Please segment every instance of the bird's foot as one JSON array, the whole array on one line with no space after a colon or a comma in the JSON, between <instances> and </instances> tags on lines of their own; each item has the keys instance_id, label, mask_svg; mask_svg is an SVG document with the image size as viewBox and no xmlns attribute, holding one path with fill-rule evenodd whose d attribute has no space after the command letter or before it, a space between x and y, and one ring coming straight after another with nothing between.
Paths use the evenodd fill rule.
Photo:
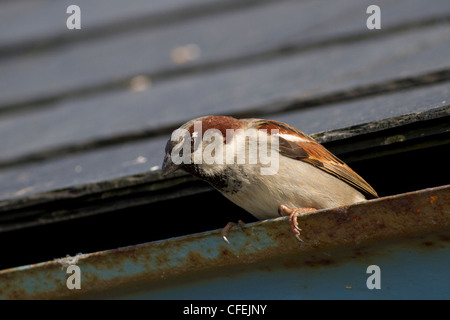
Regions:
<instances>
[{"instance_id":1,"label":"bird's foot","mask_svg":"<svg viewBox=\"0 0 450 320\"><path fill-rule=\"evenodd\" d=\"M237 226L241 227L242 230L245 224L242 220L238 220L238 222L237 223L233 222L228 222L224 228L222 229L221 233L224 240L227 244L231 244L230 243L227 237L228 235L229 230L234 227Z\"/></svg>"},{"instance_id":2,"label":"bird's foot","mask_svg":"<svg viewBox=\"0 0 450 320\"><path fill-rule=\"evenodd\" d=\"M291 228L295 236L298 241L303 242L303 241L300 237L302 229L298 226L298 216L304 215L312 212L318 210L315 208L306 207L304 208L295 208L291 209L288 207L284 205L280 205L278 212L280 216L284 216L287 214L289 217L289 223L290 221Z\"/></svg>"}]
</instances>

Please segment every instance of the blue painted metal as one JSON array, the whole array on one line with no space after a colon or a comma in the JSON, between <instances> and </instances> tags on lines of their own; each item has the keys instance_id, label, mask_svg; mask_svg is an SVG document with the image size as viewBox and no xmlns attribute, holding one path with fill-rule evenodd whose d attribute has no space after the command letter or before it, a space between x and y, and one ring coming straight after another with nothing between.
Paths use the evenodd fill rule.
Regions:
<instances>
[{"instance_id":1,"label":"blue painted metal","mask_svg":"<svg viewBox=\"0 0 450 320\"><path fill-rule=\"evenodd\" d=\"M450 299L450 283L447 273L450 257L450 185L368 201L347 207L319 211L299 218L303 241L299 242L294 238L286 218L274 219L247 225L242 229L236 228L229 233L230 246L223 241L218 230L134 246L58 259L52 261L0 271L0 298L7 299L107 298L178 299L298 299L321 298L345 299L350 298L386 299L433 298ZM81 289L68 290L66 268L72 264L79 266L81 271ZM381 270L381 289L368 289L365 282L369 276L366 272L369 265L378 265Z\"/></svg>"},{"instance_id":2,"label":"blue painted metal","mask_svg":"<svg viewBox=\"0 0 450 320\"><path fill-rule=\"evenodd\" d=\"M450 243L439 241L435 235L412 240L396 242L384 242L375 246L365 247L365 257L353 257L332 251L322 254L324 261L334 261L322 266L320 260L316 265L303 267L301 262L295 264L295 259L275 261L259 266L253 266L219 273L208 277L191 277L181 282L133 293L123 293L116 296L125 299L246 299L250 300L261 299L365 299L450 299L450 280L447 274L450 263ZM380 289L368 289L366 282L371 273L367 273L367 268L371 265L380 266ZM438 240L433 243L434 248L423 248L431 239Z\"/></svg>"}]
</instances>

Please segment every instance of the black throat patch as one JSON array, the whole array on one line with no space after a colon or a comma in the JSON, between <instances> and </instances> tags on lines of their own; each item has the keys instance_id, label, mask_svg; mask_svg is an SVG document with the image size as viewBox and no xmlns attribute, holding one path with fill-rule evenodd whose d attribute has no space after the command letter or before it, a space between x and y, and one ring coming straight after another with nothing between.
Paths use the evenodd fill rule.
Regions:
<instances>
[{"instance_id":1,"label":"black throat patch","mask_svg":"<svg viewBox=\"0 0 450 320\"><path fill-rule=\"evenodd\" d=\"M185 170L197 177L207 182L220 192L228 194L235 194L242 188L243 184L242 178L246 178L247 176L243 171L242 167L233 168L227 167L221 172L214 175L209 175L205 174L199 166L194 164L186 166Z\"/></svg>"}]
</instances>

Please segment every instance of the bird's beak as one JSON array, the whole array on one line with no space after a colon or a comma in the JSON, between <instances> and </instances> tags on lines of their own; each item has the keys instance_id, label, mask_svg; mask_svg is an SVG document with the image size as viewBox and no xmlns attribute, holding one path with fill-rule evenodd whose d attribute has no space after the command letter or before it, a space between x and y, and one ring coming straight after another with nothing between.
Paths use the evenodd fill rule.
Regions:
<instances>
[{"instance_id":1,"label":"bird's beak","mask_svg":"<svg viewBox=\"0 0 450 320\"><path fill-rule=\"evenodd\" d=\"M163 163L162 168L162 175L167 175L174 172L179 169L179 166L173 163L170 153L166 153Z\"/></svg>"}]
</instances>

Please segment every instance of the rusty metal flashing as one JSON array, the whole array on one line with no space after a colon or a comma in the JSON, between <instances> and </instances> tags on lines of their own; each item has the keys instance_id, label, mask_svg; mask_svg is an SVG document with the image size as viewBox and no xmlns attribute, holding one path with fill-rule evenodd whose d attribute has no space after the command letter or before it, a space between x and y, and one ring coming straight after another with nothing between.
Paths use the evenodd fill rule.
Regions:
<instances>
[{"instance_id":1,"label":"rusty metal flashing","mask_svg":"<svg viewBox=\"0 0 450 320\"><path fill-rule=\"evenodd\" d=\"M286 218L281 218L263 221L244 226L242 230L236 227L229 232L230 245L225 244L217 230L111 250L79 255L0 271L0 299L38 299L83 298L120 290L125 291L144 286L150 289L154 283L169 282L178 276L193 275L221 269L260 263L267 260L288 256L297 257L330 249L343 249L382 241L399 239L427 232L442 232L450 227L450 185L376 199L351 206L319 211L299 218L298 222L302 229L303 243L299 243L293 236ZM71 264L76 264L82 271L82 290L69 290L66 286L66 267Z\"/></svg>"}]
</instances>

